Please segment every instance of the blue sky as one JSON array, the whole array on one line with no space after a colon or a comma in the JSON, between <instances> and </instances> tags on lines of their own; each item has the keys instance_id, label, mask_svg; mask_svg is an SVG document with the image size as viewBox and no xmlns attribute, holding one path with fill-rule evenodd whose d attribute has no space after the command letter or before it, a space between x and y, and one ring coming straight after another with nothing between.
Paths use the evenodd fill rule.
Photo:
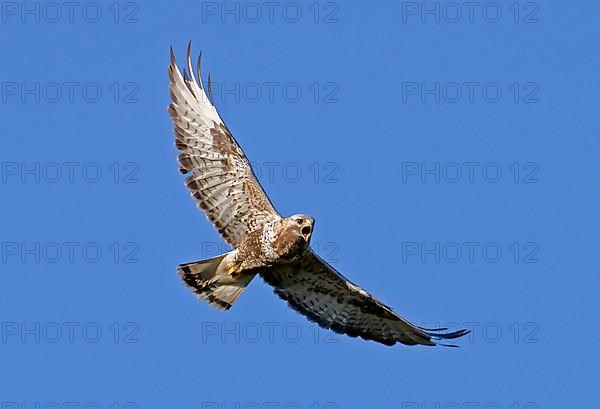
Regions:
<instances>
[{"instance_id":1,"label":"blue sky","mask_svg":"<svg viewBox=\"0 0 600 409\"><path fill-rule=\"evenodd\" d=\"M450 2L296 2L252 3L179 1L175 2L79 2L73 3L1 2L1 200L0 399L4 409L41 407L136 408L499 408L524 409L598 406L597 328L598 248L598 46L597 3L531 2L478 3L472 7ZM316 217L315 248L340 271L417 324L471 328L473 334L459 341L461 348L391 347L336 335L314 327L280 300L257 278L228 313L219 312L196 300L174 273L177 264L211 256L227 248L188 195L178 172L170 120L167 70L169 45L182 62L188 40L204 52L204 72L210 71L217 88L215 104L249 157L276 207L284 215L303 212Z\"/></svg>"}]
</instances>

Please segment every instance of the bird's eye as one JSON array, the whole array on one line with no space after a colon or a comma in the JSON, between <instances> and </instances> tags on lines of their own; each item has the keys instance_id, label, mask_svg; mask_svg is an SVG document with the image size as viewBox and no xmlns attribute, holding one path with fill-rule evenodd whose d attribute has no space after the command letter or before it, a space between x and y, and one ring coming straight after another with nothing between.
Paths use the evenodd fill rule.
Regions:
<instances>
[{"instance_id":1,"label":"bird's eye","mask_svg":"<svg viewBox=\"0 0 600 409\"><path fill-rule=\"evenodd\" d=\"M299 225L303 223L303 219L301 218L297 218L296 221Z\"/></svg>"}]
</instances>

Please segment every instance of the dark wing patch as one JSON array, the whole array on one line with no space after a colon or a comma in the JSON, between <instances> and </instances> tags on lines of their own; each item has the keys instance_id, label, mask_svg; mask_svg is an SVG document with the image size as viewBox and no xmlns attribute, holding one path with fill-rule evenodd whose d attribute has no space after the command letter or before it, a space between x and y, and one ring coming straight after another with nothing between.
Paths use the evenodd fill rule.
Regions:
<instances>
[{"instance_id":1,"label":"dark wing patch","mask_svg":"<svg viewBox=\"0 0 600 409\"><path fill-rule=\"evenodd\" d=\"M383 304L366 292L346 279L329 265L309 250L301 259L288 265L275 266L260 273L266 282L274 287L276 294L288 302L291 307L319 325L339 333L374 341L390 346L398 342L408 345L437 345L436 341L456 338L466 335L470 331L462 330L448 333L440 332L445 329L424 329L412 324L397 314L389 307Z\"/></svg>"}]
</instances>

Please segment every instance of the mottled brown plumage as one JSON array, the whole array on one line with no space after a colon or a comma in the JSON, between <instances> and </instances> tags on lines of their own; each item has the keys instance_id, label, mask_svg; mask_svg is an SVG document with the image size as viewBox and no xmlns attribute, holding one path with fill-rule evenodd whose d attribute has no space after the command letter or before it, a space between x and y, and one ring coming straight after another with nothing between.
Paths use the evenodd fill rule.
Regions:
<instances>
[{"instance_id":1,"label":"mottled brown plumage","mask_svg":"<svg viewBox=\"0 0 600 409\"><path fill-rule=\"evenodd\" d=\"M358 336L390 346L398 342L410 345L436 345L436 340L457 338L466 334L464 330L447 333L439 332L445 329L426 329L415 326L338 273L309 249L315 220L308 215L299 214L284 218L277 213L255 176L244 153L213 105L209 81L207 96L198 71L196 80L191 66L191 42L188 48L187 68L182 75L177 65L172 50L169 70L171 103L168 110L174 124L175 142L181 172L188 175L185 184L196 202L226 241L233 247L232 251L211 259L179 265L178 271L183 281L202 299L219 309L229 309L254 277L259 273L292 308L324 327L354 337Z\"/></svg>"}]
</instances>

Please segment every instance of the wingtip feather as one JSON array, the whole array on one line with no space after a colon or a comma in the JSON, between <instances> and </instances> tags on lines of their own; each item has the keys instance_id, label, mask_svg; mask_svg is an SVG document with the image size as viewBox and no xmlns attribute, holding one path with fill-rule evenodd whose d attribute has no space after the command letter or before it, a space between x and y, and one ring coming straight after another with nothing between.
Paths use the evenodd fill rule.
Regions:
<instances>
[{"instance_id":1,"label":"wingtip feather","mask_svg":"<svg viewBox=\"0 0 600 409\"><path fill-rule=\"evenodd\" d=\"M207 80L207 87L208 95L210 102L215 107L213 95L213 90L211 81L211 77L210 72L209 72Z\"/></svg>"},{"instance_id":2,"label":"wingtip feather","mask_svg":"<svg viewBox=\"0 0 600 409\"><path fill-rule=\"evenodd\" d=\"M204 88L203 85L201 69L202 50L200 50L199 55L197 59L197 75L200 88L202 89Z\"/></svg>"},{"instance_id":3,"label":"wingtip feather","mask_svg":"<svg viewBox=\"0 0 600 409\"><path fill-rule=\"evenodd\" d=\"M427 334L431 339L435 341L442 340L451 340L459 338L464 336L470 333L470 330L463 329L447 333L434 332L442 330L441 328L439 329L433 329L428 331ZM448 344L435 342L436 345L444 346L449 347L458 347L458 345L452 344Z\"/></svg>"},{"instance_id":4,"label":"wingtip feather","mask_svg":"<svg viewBox=\"0 0 600 409\"><path fill-rule=\"evenodd\" d=\"M173 48L174 47L170 46L170 59L171 65L172 67L176 67L176 60Z\"/></svg>"}]
</instances>

